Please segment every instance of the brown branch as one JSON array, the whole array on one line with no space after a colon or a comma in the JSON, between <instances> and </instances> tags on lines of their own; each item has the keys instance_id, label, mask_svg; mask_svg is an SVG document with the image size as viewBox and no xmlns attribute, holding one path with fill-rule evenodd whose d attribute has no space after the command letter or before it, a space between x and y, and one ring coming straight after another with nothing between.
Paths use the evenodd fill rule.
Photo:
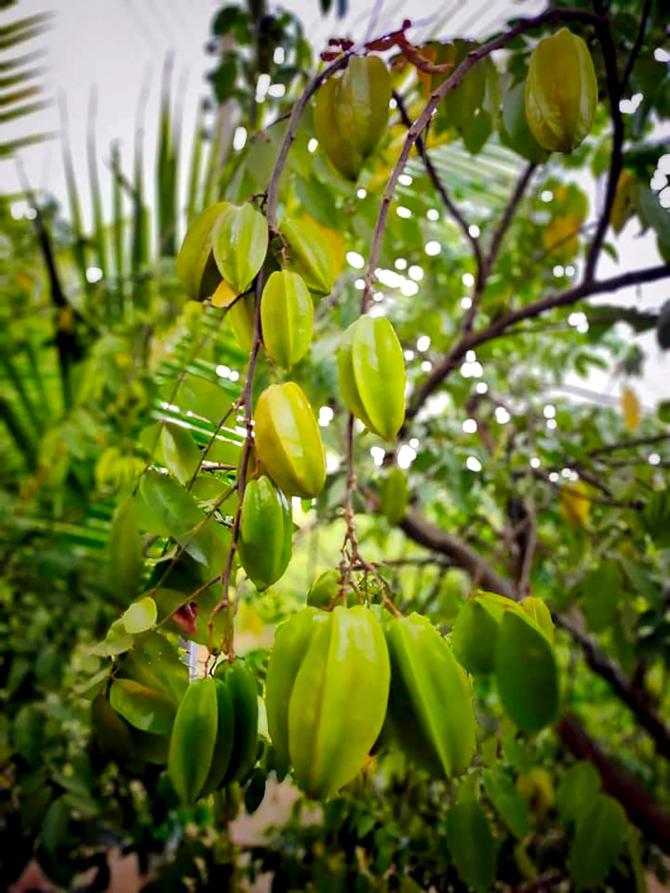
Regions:
<instances>
[{"instance_id":1,"label":"brown branch","mask_svg":"<svg viewBox=\"0 0 670 893\"><path fill-rule=\"evenodd\" d=\"M633 67L641 49L651 8L651 0L645 0L643 7L639 30L634 43L628 56L620 84L620 90L622 97L627 88L629 79L632 73Z\"/></svg>"},{"instance_id":2,"label":"brown branch","mask_svg":"<svg viewBox=\"0 0 670 893\"><path fill-rule=\"evenodd\" d=\"M620 669L576 624L566 617L553 614L556 625L567 631L573 640L580 646L589 667L598 675L607 682L618 697L633 713L641 726L645 729L654 742L658 753L670 760L670 729L662 721L650 705L648 693L643 689L636 687L629 678L624 675Z\"/></svg>"},{"instance_id":3,"label":"brown branch","mask_svg":"<svg viewBox=\"0 0 670 893\"><path fill-rule=\"evenodd\" d=\"M618 182L623 166L623 146L625 135L623 121L619 106L622 93L619 83L617 68L616 49L613 43L610 27L607 20L601 20L596 27L602 50L605 66L607 87L613 128L612 145L604 205L587 256L583 280L587 283L594 279L597 263L609 224Z\"/></svg>"},{"instance_id":4,"label":"brown branch","mask_svg":"<svg viewBox=\"0 0 670 893\"><path fill-rule=\"evenodd\" d=\"M489 276L493 269L504 237L511 223L536 168L536 164L531 163L526 166L513 191L500 221L493 234L489 250L480 265L471 304L464 319L462 330L464 336L469 334L472 330L474 323Z\"/></svg>"},{"instance_id":5,"label":"brown branch","mask_svg":"<svg viewBox=\"0 0 670 893\"><path fill-rule=\"evenodd\" d=\"M556 729L564 746L579 759L588 760L600 773L604 790L620 802L625 810L630 821L642 831L646 839L661 848L665 853L670 853L670 817L661 812L654 803L648 790L634 777L611 759L588 735L576 718L571 715L566 715L557 724Z\"/></svg>"},{"instance_id":6,"label":"brown branch","mask_svg":"<svg viewBox=\"0 0 670 893\"><path fill-rule=\"evenodd\" d=\"M399 525L406 535L419 544L433 551L445 555L475 579L485 588L513 599L517 597L515 589L511 582L497 574L482 557L463 541L438 527L416 511L409 510Z\"/></svg>"},{"instance_id":7,"label":"brown branch","mask_svg":"<svg viewBox=\"0 0 670 893\"><path fill-rule=\"evenodd\" d=\"M509 200L499 224L494 233L491 242L485 261L485 269L487 277L491 272L496 261L503 240L537 167L536 163L528 163L518 180Z\"/></svg>"},{"instance_id":8,"label":"brown branch","mask_svg":"<svg viewBox=\"0 0 670 893\"><path fill-rule=\"evenodd\" d=\"M651 282L670 277L670 267L664 264L642 270L630 271L605 280L584 282L573 288L561 293L549 296L500 316L487 327L466 335L453 347L433 369L431 373L417 391L408 409L407 418L414 417L427 399L447 377L467 351L499 337L511 326L519 322L536 317L550 310L574 304L585 298L599 294L612 292L632 285Z\"/></svg>"},{"instance_id":9,"label":"brown branch","mask_svg":"<svg viewBox=\"0 0 670 893\"><path fill-rule=\"evenodd\" d=\"M420 135L416 140L416 149L422 160L425 169L428 176L446 208L457 224L471 247L477 269L477 278L479 281L483 264L481 250L478 238L473 236L470 232L467 221L458 207L451 197L431 159L424 140ZM412 125L412 121L407 112L403 99L398 92L394 91L393 93L402 122L409 129Z\"/></svg>"},{"instance_id":10,"label":"brown branch","mask_svg":"<svg viewBox=\"0 0 670 893\"><path fill-rule=\"evenodd\" d=\"M652 445L670 440L670 432L658 435L636 438L605 445L592 450L589 455L593 456L597 456L621 450L634 448L639 446Z\"/></svg>"},{"instance_id":11,"label":"brown branch","mask_svg":"<svg viewBox=\"0 0 670 893\"><path fill-rule=\"evenodd\" d=\"M537 524L535 508L530 502L526 501L524 507L527 514L527 526L524 538L524 548L522 553L517 582L517 591L521 599L531 594L530 581L534 556L538 541L537 536Z\"/></svg>"}]
</instances>

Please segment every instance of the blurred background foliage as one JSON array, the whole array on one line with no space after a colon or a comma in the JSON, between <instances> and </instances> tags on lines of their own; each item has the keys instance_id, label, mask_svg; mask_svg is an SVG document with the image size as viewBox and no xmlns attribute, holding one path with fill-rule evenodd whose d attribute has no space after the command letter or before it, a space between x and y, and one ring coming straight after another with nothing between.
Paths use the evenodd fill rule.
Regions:
<instances>
[{"instance_id":1,"label":"blurred background foliage","mask_svg":"<svg viewBox=\"0 0 670 893\"><path fill-rule=\"evenodd\" d=\"M123 170L117 148L96 145L95 114L90 119L88 170L74 169L66 139L61 139L70 199L67 208L31 187L0 202L0 516L2 572L0 579L0 813L2 878L8 886L35 858L51 881L64 888L107 889L110 849L135 854L149 889L181 890L240 884L270 871L275 889L368 890L559 889L569 864L577 886L631 891L667 874L668 829L612 816L597 791L611 789L611 766L633 780L638 796L670 814L668 719L670 503L667 481L670 403L641 408L635 383L646 359L635 334L655 330L659 349L670 344L668 309L600 302L554 310L470 354L413 421L397 457L408 472L413 508L481 553L500 575L518 583L529 529L537 541L528 587L577 628L577 636L558 632L564 725L532 737L515 733L487 682L477 684L482 756L460 786L431 783L396 755L380 757L344 794L317 811L290 792L280 803L270 747L245 785L191 811L178 808L160 767L147 760L125 767L91 733L91 702L104 683L117 645L107 630L135 596L159 581L181 538L174 519L190 507L208 519L204 563L187 555L168 580L169 588L186 594L216 572L234 503L226 495L242 442L233 416L218 424L239 396L245 359L222 308L186 300L173 268L186 220L218 198L241 202L265 190L290 109L319 59L295 16L251 2L221 7L213 17L208 48L214 64L195 133L184 133L167 60L159 120L139 120L133 169ZM395 110L382 147L354 185L340 178L317 147L310 109L301 125L282 183L283 214L313 218L346 263L332 295L317 305L315 343L295 373L318 413L328 454L328 484L316 503L295 505L296 549L286 577L261 596L239 575L237 638L261 682L275 624L304 602L310 581L339 560L345 413L337 398L334 352L339 331L358 314L361 278L382 191L407 130ZM477 270L464 234L443 207L418 155L405 170L384 238L374 311L391 316L406 350L410 387L415 392L458 335ZM481 323L577 281L593 224L584 178L602 179L609 162L610 123L604 100L593 135L570 156L553 156L537 170L510 226L482 300ZM452 108L441 109L426 143L437 172L466 218L472 238L490 239L526 164L541 160L513 117L533 38L524 35L497 66L476 71ZM616 260L618 232L625 226L654 231L662 258L670 253L669 213L658 202L662 130L670 114L667 61L653 55L664 40L662 3L654 3L627 93L642 97L625 117L624 182L604 250ZM361 500L361 546L368 561L379 562L402 610L420 609L446 631L477 582L446 556L426 549ZM1 117L28 115L42 100L32 85L31 62L17 63L50 17L19 18L0 32ZM132 525L118 524L118 507L152 465L168 471L175 486L160 524L140 518L141 552ZM386 475L381 443L369 433L358 438L356 461L363 492L375 497ZM608 10L622 68L640 24L639 3L618 2ZM393 84L412 118L425 102L425 85L397 58ZM242 825L265 798L275 797L274 830L247 840ZM589 394L589 375L594 368L607 370L627 395L621 404ZM607 764L575 745L574 716ZM592 800L603 810L585 827L576 820ZM561 390L569 373L584 378L582 394ZM156 128L155 155L145 158L143 132ZM640 709L661 719L652 736L640 718ZM604 99L604 74L598 46L590 40ZM631 687L626 702L603 666ZM20 146L2 142L0 152L20 162ZM103 216L102 185L111 190L112 216ZM86 180L92 204L84 215L79 195ZM277 378L277 370L264 365L257 386ZM582 506L565 492L582 480ZM196 478L200 451L214 444Z\"/></svg>"}]
</instances>

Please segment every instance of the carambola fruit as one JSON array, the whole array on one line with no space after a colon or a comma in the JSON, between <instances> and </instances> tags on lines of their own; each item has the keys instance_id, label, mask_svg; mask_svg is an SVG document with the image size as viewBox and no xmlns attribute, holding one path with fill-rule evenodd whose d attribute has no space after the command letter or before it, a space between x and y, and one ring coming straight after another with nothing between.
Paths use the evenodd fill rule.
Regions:
<instances>
[{"instance_id":1,"label":"carambola fruit","mask_svg":"<svg viewBox=\"0 0 670 893\"><path fill-rule=\"evenodd\" d=\"M594 120L598 95L597 82L593 62L588 48L583 39L562 28L556 34L539 41L531 55L525 89L525 108L528 125L537 142L544 148L553 151L570 152L579 145L590 132Z\"/></svg>"},{"instance_id":2,"label":"carambola fruit","mask_svg":"<svg viewBox=\"0 0 670 893\"><path fill-rule=\"evenodd\" d=\"M368 429L388 441L393 440L402 426L405 415L405 387L406 375L402 348L392 325L385 317L373 318L363 315L344 332L338 354L339 389L350 412L364 423Z\"/></svg>"},{"instance_id":3,"label":"carambola fruit","mask_svg":"<svg viewBox=\"0 0 670 893\"><path fill-rule=\"evenodd\" d=\"M268 228L266 218L249 203L239 206L227 204L219 215L213 234L213 250L214 258L222 277L235 294L240 294L248 288L259 271L266 256L268 244Z\"/></svg>"},{"instance_id":4,"label":"carambola fruit","mask_svg":"<svg viewBox=\"0 0 670 893\"><path fill-rule=\"evenodd\" d=\"M241 563L248 576L259 590L263 590L278 580L284 573L291 557L292 537L292 525L291 510L284 494L264 475L247 483L243 499L238 548Z\"/></svg>"},{"instance_id":5,"label":"carambola fruit","mask_svg":"<svg viewBox=\"0 0 670 893\"><path fill-rule=\"evenodd\" d=\"M389 688L389 657L381 626L372 611L362 606L350 608L339 606L329 613L309 607L296 614L279 629L268 668L266 686L268 728L279 757L292 765L298 784L307 795L316 799L327 799L353 779L362 767L381 730L386 711Z\"/></svg>"},{"instance_id":6,"label":"carambola fruit","mask_svg":"<svg viewBox=\"0 0 670 893\"><path fill-rule=\"evenodd\" d=\"M469 678L454 656L447 642L426 618L414 613L406 617L396 617L384 626L391 663L391 686L388 721L390 738L395 739L410 759L436 777L451 777L462 772L469 766L475 752L475 719Z\"/></svg>"},{"instance_id":7,"label":"carambola fruit","mask_svg":"<svg viewBox=\"0 0 670 893\"><path fill-rule=\"evenodd\" d=\"M324 450L317 422L311 407L302 389L293 382L270 385L259 397L255 413L255 445L256 453L264 468L275 483L286 495L312 498L318 495L324 485L326 472Z\"/></svg>"},{"instance_id":8,"label":"carambola fruit","mask_svg":"<svg viewBox=\"0 0 670 893\"><path fill-rule=\"evenodd\" d=\"M226 662L216 669L215 675L196 680L187 687L178 707L169 743L168 773L180 800L188 806L222 786L244 779L255 763L258 749L258 704L256 683L254 678L239 660L231 664Z\"/></svg>"},{"instance_id":9,"label":"carambola fruit","mask_svg":"<svg viewBox=\"0 0 670 893\"><path fill-rule=\"evenodd\" d=\"M320 89L317 95L315 111L315 123L317 137L331 163L346 178L355 180L367 158L372 154L387 127L391 92L391 81L387 68L382 59L376 56L359 57L353 56L342 76L330 78Z\"/></svg>"},{"instance_id":10,"label":"carambola fruit","mask_svg":"<svg viewBox=\"0 0 670 893\"><path fill-rule=\"evenodd\" d=\"M312 298L302 277L298 273L287 271L272 272L264 288L261 299L261 316L263 340L267 354L282 367L289 369L297 363L306 353L311 342L314 315Z\"/></svg>"}]
</instances>

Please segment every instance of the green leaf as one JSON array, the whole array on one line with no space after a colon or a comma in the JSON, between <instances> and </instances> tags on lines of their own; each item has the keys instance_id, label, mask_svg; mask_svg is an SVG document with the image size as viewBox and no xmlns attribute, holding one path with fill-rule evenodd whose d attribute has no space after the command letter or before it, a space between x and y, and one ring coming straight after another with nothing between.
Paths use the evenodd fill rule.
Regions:
<instances>
[{"instance_id":1,"label":"green leaf","mask_svg":"<svg viewBox=\"0 0 670 893\"><path fill-rule=\"evenodd\" d=\"M120 595L133 596L137 591L143 572L143 542L138 523L135 501L130 497L116 510L112 523L109 542L109 547L112 581L115 589Z\"/></svg>"},{"instance_id":2,"label":"green leaf","mask_svg":"<svg viewBox=\"0 0 670 893\"><path fill-rule=\"evenodd\" d=\"M451 637L455 655L462 665L473 675L485 675L493 672L495 665L495 653L499 624L499 618L494 617L485 605L478 598L467 600L458 614Z\"/></svg>"},{"instance_id":3,"label":"green leaf","mask_svg":"<svg viewBox=\"0 0 670 893\"><path fill-rule=\"evenodd\" d=\"M122 675L162 693L176 704L181 698L188 684L188 671L175 647L162 635L156 632L151 632L138 639L132 650L123 660L120 670ZM156 594L157 600L160 590Z\"/></svg>"},{"instance_id":4,"label":"green leaf","mask_svg":"<svg viewBox=\"0 0 670 893\"><path fill-rule=\"evenodd\" d=\"M503 617L498 635L496 654L496 678L499 695L506 712L519 728L526 731L537 731L551 722L557 715L559 700L558 673L553 649L544 635L520 613L508 610Z\"/></svg>"},{"instance_id":5,"label":"green leaf","mask_svg":"<svg viewBox=\"0 0 670 893\"><path fill-rule=\"evenodd\" d=\"M155 624L157 617L157 607L154 599L149 596L145 596L132 604L122 615L121 620L126 630L129 634L134 635L147 631Z\"/></svg>"},{"instance_id":6,"label":"green leaf","mask_svg":"<svg viewBox=\"0 0 670 893\"><path fill-rule=\"evenodd\" d=\"M511 832L518 838L523 838L528 834L530 825L529 810L527 802L520 795L511 779L500 769L488 769L483 772L483 780L485 791L497 811Z\"/></svg>"},{"instance_id":7,"label":"green leaf","mask_svg":"<svg viewBox=\"0 0 670 893\"><path fill-rule=\"evenodd\" d=\"M601 780L599 774L592 764L585 761L579 761L569 768L561 780L556 795L556 804L560 815L565 823L576 823L579 819L588 809L600 791L601 787Z\"/></svg>"},{"instance_id":8,"label":"green leaf","mask_svg":"<svg viewBox=\"0 0 670 893\"><path fill-rule=\"evenodd\" d=\"M200 452L189 432L179 425L164 422L160 436L160 441L163 457L168 470L183 484L188 484L200 462Z\"/></svg>"},{"instance_id":9,"label":"green leaf","mask_svg":"<svg viewBox=\"0 0 670 893\"><path fill-rule=\"evenodd\" d=\"M451 807L446 819L447 842L452 859L463 881L479 893L489 893L495 880L497 863L496 845L485 815L480 805L473 798L469 797Z\"/></svg>"},{"instance_id":10,"label":"green leaf","mask_svg":"<svg viewBox=\"0 0 670 893\"><path fill-rule=\"evenodd\" d=\"M207 518L191 495L172 478L150 470L142 479L138 493L145 504L141 514L141 519L149 531L163 536L171 536L188 552L195 561L210 568L220 568L229 540L229 533L218 524L214 517Z\"/></svg>"},{"instance_id":11,"label":"green leaf","mask_svg":"<svg viewBox=\"0 0 670 893\"><path fill-rule=\"evenodd\" d=\"M577 889L602 889L602 885L626 843L628 831L628 825L624 811L620 804L610 797L601 794L581 816L570 852L569 863L570 873Z\"/></svg>"},{"instance_id":12,"label":"green leaf","mask_svg":"<svg viewBox=\"0 0 670 893\"><path fill-rule=\"evenodd\" d=\"M127 631L121 619L118 619L112 623L103 641L97 644L94 649L94 653L100 656L107 657L113 657L123 653L131 648L133 644L133 637Z\"/></svg>"},{"instance_id":13,"label":"green leaf","mask_svg":"<svg viewBox=\"0 0 670 893\"><path fill-rule=\"evenodd\" d=\"M521 82L506 91L503 103L501 136L504 142L516 152L529 161L536 163L544 163L550 154L538 144L529 127L526 119L524 95L524 82Z\"/></svg>"},{"instance_id":14,"label":"green leaf","mask_svg":"<svg viewBox=\"0 0 670 893\"><path fill-rule=\"evenodd\" d=\"M31 765L39 764L42 747L44 723L44 716L35 704L24 704L18 711L13 722L12 733L14 752L22 757Z\"/></svg>"},{"instance_id":15,"label":"green leaf","mask_svg":"<svg viewBox=\"0 0 670 893\"><path fill-rule=\"evenodd\" d=\"M70 811L63 796L51 802L44 817L41 828L41 837L43 845L49 854L54 857L65 844L67 839Z\"/></svg>"},{"instance_id":16,"label":"green leaf","mask_svg":"<svg viewBox=\"0 0 670 893\"><path fill-rule=\"evenodd\" d=\"M645 226L650 227L655 231L658 238L659 246L666 250L670 249L670 212L660 205L657 195L647 188L640 188L638 195L640 217Z\"/></svg>"},{"instance_id":17,"label":"green leaf","mask_svg":"<svg viewBox=\"0 0 670 893\"><path fill-rule=\"evenodd\" d=\"M177 404L184 413L189 412L213 422L217 422L226 415L231 406L231 397L229 393L223 386L201 376L189 372L184 377L172 401ZM161 389L161 396L165 399L172 397L173 382L167 382Z\"/></svg>"},{"instance_id":18,"label":"green leaf","mask_svg":"<svg viewBox=\"0 0 670 893\"><path fill-rule=\"evenodd\" d=\"M659 548L670 548L670 489L656 491L651 494L642 512L642 520L644 528Z\"/></svg>"},{"instance_id":19,"label":"green leaf","mask_svg":"<svg viewBox=\"0 0 670 893\"><path fill-rule=\"evenodd\" d=\"M595 632L601 631L611 625L616 616L619 600L622 594L622 576L617 562L610 560L606 560L590 571L579 586L582 593L584 610L589 628Z\"/></svg>"},{"instance_id":20,"label":"green leaf","mask_svg":"<svg viewBox=\"0 0 670 893\"><path fill-rule=\"evenodd\" d=\"M147 687L130 679L115 679L110 688L109 698L111 706L136 729L154 734L170 734L175 714L175 706L165 695L158 691Z\"/></svg>"}]
</instances>

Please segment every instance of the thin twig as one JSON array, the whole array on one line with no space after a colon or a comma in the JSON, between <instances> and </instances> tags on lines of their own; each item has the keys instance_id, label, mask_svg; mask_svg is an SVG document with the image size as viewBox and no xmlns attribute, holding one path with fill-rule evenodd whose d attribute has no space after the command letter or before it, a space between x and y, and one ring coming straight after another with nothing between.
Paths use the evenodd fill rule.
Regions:
<instances>
[{"instance_id":1,"label":"thin twig","mask_svg":"<svg viewBox=\"0 0 670 893\"><path fill-rule=\"evenodd\" d=\"M588 283L594 279L598 260L609 224L618 182L623 166L623 146L625 135L623 121L619 106L621 95L621 90L618 79L616 49L613 42L608 20L601 20L595 27L600 40L605 65L607 87L613 128L611 153L604 204L587 257L584 272L584 282Z\"/></svg>"},{"instance_id":2,"label":"thin twig","mask_svg":"<svg viewBox=\"0 0 670 893\"><path fill-rule=\"evenodd\" d=\"M548 296L525 306L501 315L488 326L463 337L459 341L434 367L431 373L417 390L407 412L408 419L415 416L426 400L447 377L467 351L499 337L510 327L517 323L540 315L555 308L572 305L586 298L599 294L612 292L631 285L647 283L670 277L670 267L665 264L645 269L627 272L605 280L584 282L564 292Z\"/></svg>"},{"instance_id":3,"label":"thin twig","mask_svg":"<svg viewBox=\"0 0 670 893\"><path fill-rule=\"evenodd\" d=\"M428 176L446 208L457 224L471 247L479 277L482 266L482 254L478 238L472 235L467 221L461 211L451 197L431 159L423 137L419 136L416 141L416 148L421 158ZM393 93L402 122L409 129L412 125L412 121L408 114L403 98L395 90Z\"/></svg>"},{"instance_id":4,"label":"thin twig","mask_svg":"<svg viewBox=\"0 0 670 893\"><path fill-rule=\"evenodd\" d=\"M621 450L630 449L640 446L652 445L670 440L670 433L634 438L601 446L590 451L589 455L593 457Z\"/></svg>"},{"instance_id":5,"label":"thin twig","mask_svg":"<svg viewBox=\"0 0 670 893\"><path fill-rule=\"evenodd\" d=\"M472 299L464 319L462 330L465 335L471 333L488 278L495 265L502 242L528 186L536 168L535 163L531 163L526 166L513 191L499 223L493 235L488 252L480 263L479 270Z\"/></svg>"},{"instance_id":6,"label":"thin twig","mask_svg":"<svg viewBox=\"0 0 670 893\"><path fill-rule=\"evenodd\" d=\"M634 43L628 56L620 84L620 91L622 96L626 91L633 68L641 49L644 38L650 12L652 0L645 0L640 21L640 26Z\"/></svg>"}]
</instances>

